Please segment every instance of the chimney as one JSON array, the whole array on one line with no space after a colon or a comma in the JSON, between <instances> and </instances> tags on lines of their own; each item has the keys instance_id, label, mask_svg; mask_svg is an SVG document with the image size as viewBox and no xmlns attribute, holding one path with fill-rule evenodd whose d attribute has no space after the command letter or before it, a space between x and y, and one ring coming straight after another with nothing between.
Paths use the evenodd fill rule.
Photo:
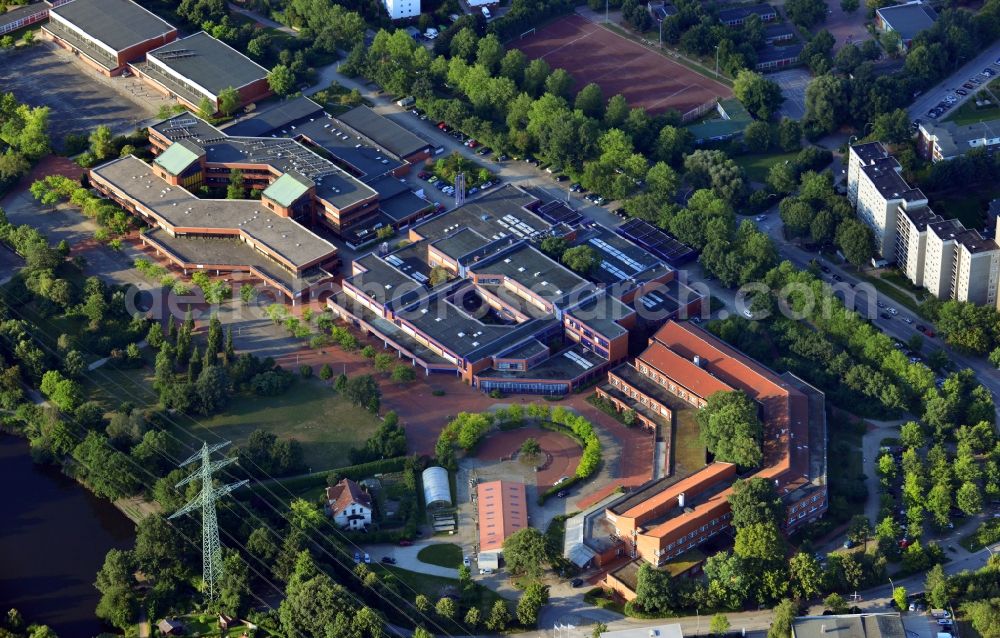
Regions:
<instances>
[{"instance_id":1,"label":"chimney","mask_svg":"<svg viewBox=\"0 0 1000 638\"><path fill-rule=\"evenodd\" d=\"M684 494L683 492L679 494L677 498L678 502L678 507L683 508L685 504L685 492Z\"/></svg>"}]
</instances>

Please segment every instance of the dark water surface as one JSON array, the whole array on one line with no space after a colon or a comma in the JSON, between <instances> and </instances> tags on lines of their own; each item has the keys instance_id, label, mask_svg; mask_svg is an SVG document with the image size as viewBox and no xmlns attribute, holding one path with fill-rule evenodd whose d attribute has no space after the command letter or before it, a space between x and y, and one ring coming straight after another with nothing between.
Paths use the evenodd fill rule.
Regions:
<instances>
[{"instance_id":1,"label":"dark water surface","mask_svg":"<svg viewBox=\"0 0 1000 638\"><path fill-rule=\"evenodd\" d=\"M36 465L32 461L26 441L0 433L0 611L5 614L12 606L18 608L28 622L50 625L63 638L91 638L104 629L93 612L100 596L92 584L109 548L130 548L134 537L134 524L110 503L98 498L54 467Z\"/></svg>"}]
</instances>

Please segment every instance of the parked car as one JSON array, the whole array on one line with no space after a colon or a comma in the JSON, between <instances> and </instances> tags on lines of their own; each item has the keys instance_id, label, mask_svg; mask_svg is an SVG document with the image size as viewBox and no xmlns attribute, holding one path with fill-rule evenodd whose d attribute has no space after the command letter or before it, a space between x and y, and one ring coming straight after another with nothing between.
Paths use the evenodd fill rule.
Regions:
<instances>
[{"instance_id":1,"label":"parked car","mask_svg":"<svg viewBox=\"0 0 1000 638\"><path fill-rule=\"evenodd\" d=\"M365 564L369 564L371 563L371 559L370 554L366 552L365 554L364 552L364 562Z\"/></svg>"},{"instance_id":2,"label":"parked car","mask_svg":"<svg viewBox=\"0 0 1000 638\"><path fill-rule=\"evenodd\" d=\"M566 490L561 490L557 492L557 497L560 498L565 498L568 496L569 492Z\"/></svg>"},{"instance_id":3,"label":"parked car","mask_svg":"<svg viewBox=\"0 0 1000 638\"><path fill-rule=\"evenodd\" d=\"M388 556L383 556L381 559L381 563L390 565L394 565L398 562L395 558Z\"/></svg>"},{"instance_id":4,"label":"parked car","mask_svg":"<svg viewBox=\"0 0 1000 638\"><path fill-rule=\"evenodd\" d=\"M354 561L356 564L361 562L361 557L360 552L356 551L354 553Z\"/></svg>"},{"instance_id":5,"label":"parked car","mask_svg":"<svg viewBox=\"0 0 1000 638\"><path fill-rule=\"evenodd\" d=\"M964 89L958 89L954 92L959 95L962 96L966 96L968 95L968 91Z\"/></svg>"},{"instance_id":6,"label":"parked car","mask_svg":"<svg viewBox=\"0 0 1000 638\"><path fill-rule=\"evenodd\" d=\"M560 485L565 482L571 479L570 478L569 476L562 476L553 484L556 485Z\"/></svg>"},{"instance_id":7,"label":"parked car","mask_svg":"<svg viewBox=\"0 0 1000 638\"><path fill-rule=\"evenodd\" d=\"M570 186L569 190L572 192L577 192L577 193L582 191L582 186L579 182L575 182Z\"/></svg>"},{"instance_id":8,"label":"parked car","mask_svg":"<svg viewBox=\"0 0 1000 638\"><path fill-rule=\"evenodd\" d=\"M463 565L467 567L471 567L471 560L469 556L464 556L463 559Z\"/></svg>"},{"instance_id":9,"label":"parked car","mask_svg":"<svg viewBox=\"0 0 1000 638\"><path fill-rule=\"evenodd\" d=\"M577 588L583 586L584 582L585 581L581 578L574 578L571 582L572 587Z\"/></svg>"},{"instance_id":10,"label":"parked car","mask_svg":"<svg viewBox=\"0 0 1000 638\"><path fill-rule=\"evenodd\" d=\"M402 547L406 547L411 546L413 545L412 541L404 539L399 541L398 545Z\"/></svg>"},{"instance_id":11,"label":"parked car","mask_svg":"<svg viewBox=\"0 0 1000 638\"><path fill-rule=\"evenodd\" d=\"M490 568L481 568L479 571L480 575L488 575L493 573L493 570Z\"/></svg>"}]
</instances>

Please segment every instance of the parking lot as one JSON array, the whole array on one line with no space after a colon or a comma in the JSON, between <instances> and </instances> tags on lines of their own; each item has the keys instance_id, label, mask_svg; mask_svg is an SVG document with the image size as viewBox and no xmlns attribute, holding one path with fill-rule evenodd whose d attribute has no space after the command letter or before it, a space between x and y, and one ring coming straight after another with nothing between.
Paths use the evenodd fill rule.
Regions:
<instances>
[{"instance_id":1,"label":"parking lot","mask_svg":"<svg viewBox=\"0 0 1000 638\"><path fill-rule=\"evenodd\" d=\"M88 133L99 125L109 125L115 133L127 132L145 120L154 117L160 105L171 103L165 98L156 96L130 95L127 83L136 81L123 78L104 78L74 59L72 54L47 42L40 42L32 46L0 51L0 85L6 91L12 91L19 101L35 106L47 106L51 108L50 131L54 146L60 147L67 132Z\"/></svg>"},{"instance_id":2,"label":"parking lot","mask_svg":"<svg viewBox=\"0 0 1000 638\"><path fill-rule=\"evenodd\" d=\"M805 115L805 92L811 77L807 70L800 68L796 68L769 74L768 79L778 83L782 90L785 100L780 108L780 114L799 121Z\"/></svg>"},{"instance_id":3,"label":"parking lot","mask_svg":"<svg viewBox=\"0 0 1000 638\"><path fill-rule=\"evenodd\" d=\"M949 95L954 95L955 100L945 112L940 112L936 119L940 119L947 117L947 112L955 109L973 96L976 91L965 89L962 84L970 83L970 79L976 77L985 86L987 78L980 75L987 67L992 68L995 72L1000 71L1000 65L995 64L1000 57L1000 42L997 42L967 64L931 89L927 90L916 99L909 109L910 120L923 119L935 119L930 116L930 111L946 100ZM969 95L962 95L953 93L958 89L966 91ZM980 85L974 85L978 91Z\"/></svg>"},{"instance_id":4,"label":"parking lot","mask_svg":"<svg viewBox=\"0 0 1000 638\"><path fill-rule=\"evenodd\" d=\"M987 88L991 80L997 76L1000 65L1000 58L991 65L985 67L978 73L972 75L963 82L961 86L947 92L941 101L928 110L927 117L934 119L942 118L962 101L979 98L978 94L982 92L992 103L996 103L996 96Z\"/></svg>"}]
</instances>

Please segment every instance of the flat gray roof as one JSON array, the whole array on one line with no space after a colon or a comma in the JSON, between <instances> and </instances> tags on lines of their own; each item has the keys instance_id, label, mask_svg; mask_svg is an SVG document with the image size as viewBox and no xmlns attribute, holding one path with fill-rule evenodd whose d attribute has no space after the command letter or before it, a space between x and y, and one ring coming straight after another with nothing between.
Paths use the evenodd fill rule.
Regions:
<instances>
[{"instance_id":1,"label":"flat gray roof","mask_svg":"<svg viewBox=\"0 0 1000 638\"><path fill-rule=\"evenodd\" d=\"M857 155L863 164L867 164L881 158L887 157L888 153L884 146L881 142L870 142L862 144L858 144L851 146L852 151Z\"/></svg>"},{"instance_id":2,"label":"flat gray roof","mask_svg":"<svg viewBox=\"0 0 1000 638\"><path fill-rule=\"evenodd\" d=\"M54 13L87 34L91 38L119 51L152 39L175 30L172 25L131 0L72 0L67 3L51 9L50 14Z\"/></svg>"},{"instance_id":3,"label":"flat gray roof","mask_svg":"<svg viewBox=\"0 0 1000 638\"><path fill-rule=\"evenodd\" d=\"M359 106L334 118L369 139L375 144L384 148L401 158L408 156L430 147L430 143L422 139L401 126L377 113L367 106Z\"/></svg>"},{"instance_id":4,"label":"flat gray roof","mask_svg":"<svg viewBox=\"0 0 1000 638\"><path fill-rule=\"evenodd\" d=\"M43 2L39 2L18 7L5 12L0 12L0 26L5 26L38 13L49 10L49 5Z\"/></svg>"},{"instance_id":5,"label":"flat gray roof","mask_svg":"<svg viewBox=\"0 0 1000 638\"><path fill-rule=\"evenodd\" d=\"M889 199L902 199L908 201L927 199L920 190L909 186L898 171L900 166L895 158L889 156L872 160L871 162L862 166L862 170L884 198Z\"/></svg>"},{"instance_id":6,"label":"flat gray roof","mask_svg":"<svg viewBox=\"0 0 1000 638\"><path fill-rule=\"evenodd\" d=\"M614 297L602 291L586 299L567 311L585 324L598 331L604 336L612 338L626 334L628 331L621 325L617 321L634 313L634 310Z\"/></svg>"},{"instance_id":7,"label":"flat gray roof","mask_svg":"<svg viewBox=\"0 0 1000 638\"><path fill-rule=\"evenodd\" d=\"M527 289L555 304L560 304L575 293L578 300L582 297L580 289L597 290L594 286L568 268L550 258L529 244L521 244L509 250L479 262L469 269L479 275L499 275L516 282Z\"/></svg>"},{"instance_id":8,"label":"flat gray roof","mask_svg":"<svg viewBox=\"0 0 1000 638\"><path fill-rule=\"evenodd\" d=\"M172 186L154 174L149 165L133 156L115 160L92 170L130 198L145 205L172 226L186 228L239 230L298 267L322 258L335 252L335 247L293 220L272 213L258 200L245 200L200 199L180 186Z\"/></svg>"},{"instance_id":9,"label":"flat gray roof","mask_svg":"<svg viewBox=\"0 0 1000 638\"><path fill-rule=\"evenodd\" d=\"M202 31L178 40L151 51L147 54L191 82L212 93L217 96L228 87L238 88L267 77L268 71L232 47Z\"/></svg>"},{"instance_id":10,"label":"flat gray roof","mask_svg":"<svg viewBox=\"0 0 1000 638\"><path fill-rule=\"evenodd\" d=\"M232 123L222 128L230 135L249 136L260 136L269 135L281 129L310 118L324 117L323 107L305 96L299 97L286 99L271 106L258 109L247 118Z\"/></svg>"},{"instance_id":11,"label":"flat gray roof","mask_svg":"<svg viewBox=\"0 0 1000 638\"><path fill-rule=\"evenodd\" d=\"M448 256L456 260L483 247L490 241L475 230L467 227L463 227L443 238L433 242L432 245L438 250Z\"/></svg>"},{"instance_id":12,"label":"flat gray roof","mask_svg":"<svg viewBox=\"0 0 1000 638\"><path fill-rule=\"evenodd\" d=\"M911 40L920 32L933 26L937 18L937 14L933 8L921 2L911 2L904 4L879 8L877 12L885 24L898 33L903 40Z\"/></svg>"},{"instance_id":13,"label":"flat gray roof","mask_svg":"<svg viewBox=\"0 0 1000 638\"><path fill-rule=\"evenodd\" d=\"M898 613L873 613L867 614L812 616L796 618L793 622L793 635L797 638L828 638L833 635L839 638L905 638L906 632Z\"/></svg>"},{"instance_id":14,"label":"flat gray roof","mask_svg":"<svg viewBox=\"0 0 1000 638\"><path fill-rule=\"evenodd\" d=\"M249 137L229 136L224 132L190 114L185 113L155 125L151 128L173 141L187 140L205 149L207 163L228 163L241 162L270 165L282 173L294 170L316 183L316 196L338 208L342 209L376 196L376 191L327 159L318 155L303 144L291 139L282 137Z\"/></svg>"},{"instance_id":15,"label":"flat gray roof","mask_svg":"<svg viewBox=\"0 0 1000 638\"><path fill-rule=\"evenodd\" d=\"M318 268L311 268L299 275L295 275L269 258L238 239L232 238L193 236L173 236L159 228L154 228L145 234L150 240L176 257L189 264L214 264L253 267L293 293L329 276L327 273Z\"/></svg>"},{"instance_id":16,"label":"flat gray roof","mask_svg":"<svg viewBox=\"0 0 1000 638\"><path fill-rule=\"evenodd\" d=\"M539 203L536 198L511 185L504 185L454 210L427 221L414 227L415 232L430 241L435 241L465 228L470 228L491 241L507 237L517 240L532 237L550 229L550 224L533 212L524 207Z\"/></svg>"}]
</instances>

